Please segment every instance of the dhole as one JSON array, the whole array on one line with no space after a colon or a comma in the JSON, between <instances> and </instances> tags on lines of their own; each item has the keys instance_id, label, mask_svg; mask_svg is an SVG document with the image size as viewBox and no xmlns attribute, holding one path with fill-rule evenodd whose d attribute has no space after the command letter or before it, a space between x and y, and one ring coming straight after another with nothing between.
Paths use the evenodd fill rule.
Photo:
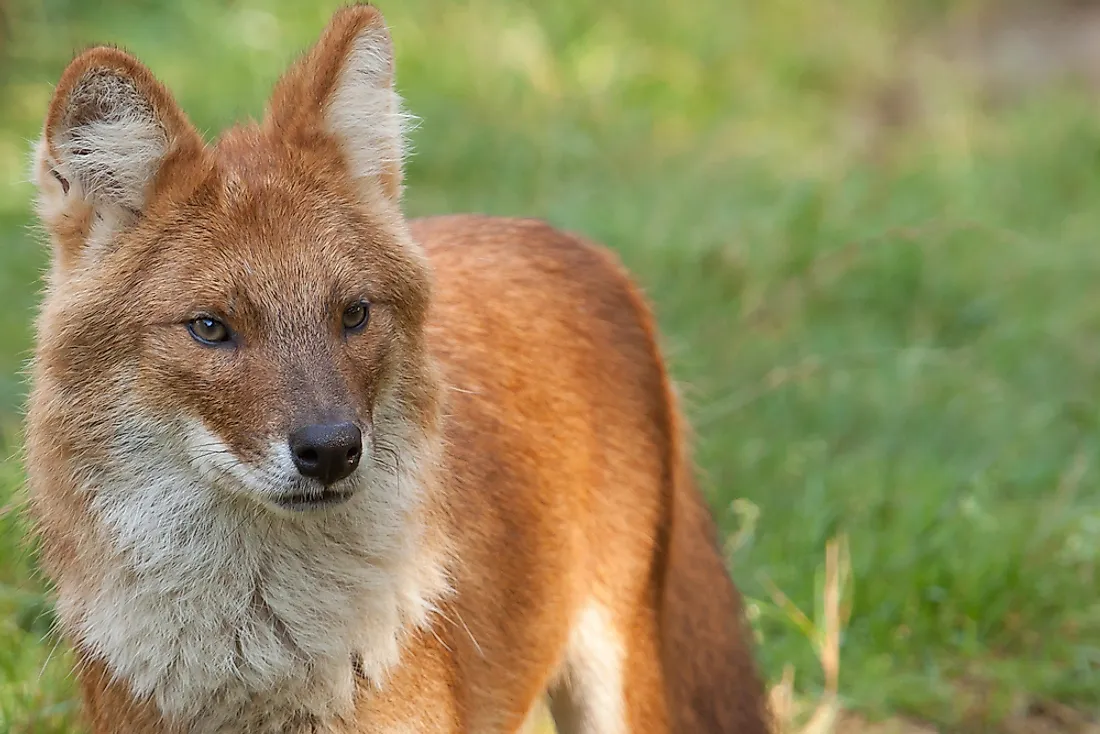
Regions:
<instances>
[{"instance_id":1,"label":"dhole","mask_svg":"<svg viewBox=\"0 0 1100 734\"><path fill-rule=\"evenodd\" d=\"M694 486L685 434L646 305L617 262L604 249L535 221L461 215L406 222L401 209L402 114L393 86L393 48L379 11L361 4L338 11L318 42L278 83L262 123L235 128L208 147L163 86L135 59L116 48L93 47L67 66L49 106L35 166L40 216L51 237L53 258L40 317L27 429L27 468L45 569L56 587L60 624L75 649L87 717L96 734L170 732L516 732L545 693L562 732L765 732L765 709L736 590L727 576L706 505Z\"/></svg>"}]
</instances>

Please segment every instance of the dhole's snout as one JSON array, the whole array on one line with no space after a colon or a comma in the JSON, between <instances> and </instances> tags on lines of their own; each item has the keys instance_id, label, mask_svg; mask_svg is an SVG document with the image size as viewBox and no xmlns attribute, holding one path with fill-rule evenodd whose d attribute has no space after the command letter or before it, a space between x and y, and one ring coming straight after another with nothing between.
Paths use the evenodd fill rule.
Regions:
<instances>
[{"instance_id":1,"label":"dhole's snout","mask_svg":"<svg viewBox=\"0 0 1100 734\"><path fill-rule=\"evenodd\" d=\"M289 436L289 447L294 464L302 476L315 479L328 486L350 475L358 466L362 453L362 431L351 421L331 424L312 424L292 431Z\"/></svg>"}]
</instances>

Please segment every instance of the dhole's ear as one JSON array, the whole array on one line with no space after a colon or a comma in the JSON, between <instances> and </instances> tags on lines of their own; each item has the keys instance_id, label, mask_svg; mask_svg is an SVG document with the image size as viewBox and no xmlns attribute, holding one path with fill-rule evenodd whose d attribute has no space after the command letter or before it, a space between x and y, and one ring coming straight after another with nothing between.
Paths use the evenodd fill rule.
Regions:
<instances>
[{"instance_id":1,"label":"dhole's ear","mask_svg":"<svg viewBox=\"0 0 1100 734\"><path fill-rule=\"evenodd\" d=\"M366 186L376 185L395 202L400 198L404 144L404 123L409 117L402 112L399 97L394 89L393 50L392 43L380 12L370 5L354 5L337 11L313 48L288 71L276 86L269 107L267 122L278 134L295 143L308 146L320 136L334 138L338 144L350 173Z\"/></svg>"},{"instance_id":2,"label":"dhole's ear","mask_svg":"<svg viewBox=\"0 0 1100 734\"><path fill-rule=\"evenodd\" d=\"M62 264L72 263L88 245L108 243L114 234L143 212L159 175L169 159L200 155L204 143L163 86L134 58L116 48L100 47L83 52L70 63L63 74L49 106L44 131L35 151L34 178L39 189L38 214L49 231Z\"/></svg>"}]
</instances>

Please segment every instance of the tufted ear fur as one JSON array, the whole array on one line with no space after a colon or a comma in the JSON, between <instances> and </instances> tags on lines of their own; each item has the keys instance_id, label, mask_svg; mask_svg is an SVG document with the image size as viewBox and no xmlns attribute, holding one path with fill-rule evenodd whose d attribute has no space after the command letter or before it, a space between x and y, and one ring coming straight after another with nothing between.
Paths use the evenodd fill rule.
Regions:
<instances>
[{"instance_id":1,"label":"tufted ear fur","mask_svg":"<svg viewBox=\"0 0 1100 734\"><path fill-rule=\"evenodd\" d=\"M290 141L307 145L319 135L336 140L350 174L364 186L378 186L385 195L395 202L400 199L404 145L404 126L409 117L402 112L400 99L394 89L393 46L380 11L369 5L353 5L337 11L314 47L287 72L276 87L269 106L267 124Z\"/></svg>"},{"instance_id":2,"label":"tufted ear fur","mask_svg":"<svg viewBox=\"0 0 1100 734\"><path fill-rule=\"evenodd\" d=\"M71 265L89 249L108 246L118 232L143 213L154 191L158 177L170 159L194 158L202 154L203 143L167 91L142 64L125 52L111 47L97 47L81 53L66 68L51 100L43 133L35 150L34 179L39 189L38 212L53 240L55 253L63 267Z\"/></svg>"}]
</instances>

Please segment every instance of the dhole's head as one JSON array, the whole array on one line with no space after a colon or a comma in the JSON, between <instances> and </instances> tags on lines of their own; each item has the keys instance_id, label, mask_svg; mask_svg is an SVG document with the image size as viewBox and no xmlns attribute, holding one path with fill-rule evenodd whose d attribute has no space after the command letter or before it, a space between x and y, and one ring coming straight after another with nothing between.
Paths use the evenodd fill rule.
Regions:
<instances>
[{"instance_id":1,"label":"dhole's head","mask_svg":"<svg viewBox=\"0 0 1100 734\"><path fill-rule=\"evenodd\" d=\"M191 467L204 485L284 514L343 505L366 485L362 475L394 468L410 435L433 431L437 398L421 334L429 299L429 273L419 246L410 239L400 208L403 115L392 85L392 44L378 12L362 5L338 12L320 42L278 82L263 123L231 130L214 145L206 145L164 87L135 58L110 47L83 52L66 69L51 101L35 164L40 216L52 239L53 262L42 316L30 414L31 451L56 451L71 472L159 473L167 453Z\"/></svg>"}]
</instances>

